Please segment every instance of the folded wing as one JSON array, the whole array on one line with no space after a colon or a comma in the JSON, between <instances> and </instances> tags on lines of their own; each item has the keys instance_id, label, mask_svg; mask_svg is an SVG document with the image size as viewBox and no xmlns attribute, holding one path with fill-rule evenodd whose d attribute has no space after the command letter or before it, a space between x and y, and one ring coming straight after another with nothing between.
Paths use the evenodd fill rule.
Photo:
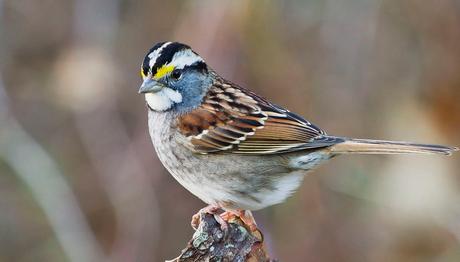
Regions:
<instances>
[{"instance_id":1,"label":"folded wing","mask_svg":"<svg viewBox=\"0 0 460 262\"><path fill-rule=\"evenodd\" d=\"M296 151L306 149L324 147L343 142L342 138L327 137L324 131L299 116L271 103L248 90L241 88L229 83L216 83L209 90L202 105L193 111L180 117L178 125L180 132L188 138L194 150L199 153L208 153L223 152L243 154L272 154Z\"/></svg>"}]
</instances>

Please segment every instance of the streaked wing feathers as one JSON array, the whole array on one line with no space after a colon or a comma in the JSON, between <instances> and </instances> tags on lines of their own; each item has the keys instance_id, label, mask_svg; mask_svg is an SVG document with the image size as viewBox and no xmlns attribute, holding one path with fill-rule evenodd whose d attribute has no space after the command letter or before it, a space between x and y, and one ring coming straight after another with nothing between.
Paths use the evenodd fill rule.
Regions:
<instances>
[{"instance_id":1,"label":"streaked wing feathers","mask_svg":"<svg viewBox=\"0 0 460 262\"><path fill-rule=\"evenodd\" d=\"M280 107L273 104L249 91L229 83L216 83L210 89L205 97L202 105L193 111L180 117L178 125L180 132L188 138L195 151L201 153L208 153L221 151L244 154L270 154L295 151L304 149L328 146L339 142L328 138L322 130L300 117Z\"/></svg>"}]
</instances>

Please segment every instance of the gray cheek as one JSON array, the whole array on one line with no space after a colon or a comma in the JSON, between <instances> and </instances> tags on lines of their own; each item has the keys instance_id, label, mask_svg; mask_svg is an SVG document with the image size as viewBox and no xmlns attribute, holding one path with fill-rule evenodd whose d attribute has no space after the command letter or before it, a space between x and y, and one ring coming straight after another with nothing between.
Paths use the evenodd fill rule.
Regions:
<instances>
[{"instance_id":1,"label":"gray cheek","mask_svg":"<svg viewBox=\"0 0 460 262\"><path fill-rule=\"evenodd\" d=\"M180 111L184 112L185 111L189 111L197 107L201 104L203 98L207 90L211 83L205 79L197 78L187 77L176 83L175 89L181 93L182 97L182 102L176 105L176 108Z\"/></svg>"}]
</instances>

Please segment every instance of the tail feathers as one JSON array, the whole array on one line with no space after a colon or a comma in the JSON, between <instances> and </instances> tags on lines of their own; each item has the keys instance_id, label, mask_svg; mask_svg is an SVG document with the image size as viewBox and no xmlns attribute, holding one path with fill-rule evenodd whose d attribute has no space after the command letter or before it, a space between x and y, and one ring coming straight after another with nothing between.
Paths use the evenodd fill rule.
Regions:
<instances>
[{"instance_id":1,"label":"tail feathers","mask_svg":"<svg viewBox=\"0 0 460 262\"><path fill-rule=\"evenodd\" d=\"M336 144L330 147L331 152L337 154L354 154L352 153L361 154L409 154L413 153L422 154L436 154L451 155L453 152L458 150L458 148L439 145L427 144L418 144L409 142L391 141L380 140L360 139L353 139L345 138L344 142Z\"/></svg>"}]
</instances>

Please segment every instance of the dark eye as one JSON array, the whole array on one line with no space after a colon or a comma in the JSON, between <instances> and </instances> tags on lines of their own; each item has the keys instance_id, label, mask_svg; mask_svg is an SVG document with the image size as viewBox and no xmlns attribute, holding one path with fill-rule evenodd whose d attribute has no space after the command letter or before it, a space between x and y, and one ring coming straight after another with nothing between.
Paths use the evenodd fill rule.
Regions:
<instances>
[{"instance_id":1,"label":"dark eye","mask_svg":"<svg viewBox=\"0 0 460 262\"><path fill-rule=\"evenodd\" d=\"M171 73L171 77L176 80L177 80L181 77L182 73L182 70L178 69L176 69Z\"/></svg>"}]
</instances>

